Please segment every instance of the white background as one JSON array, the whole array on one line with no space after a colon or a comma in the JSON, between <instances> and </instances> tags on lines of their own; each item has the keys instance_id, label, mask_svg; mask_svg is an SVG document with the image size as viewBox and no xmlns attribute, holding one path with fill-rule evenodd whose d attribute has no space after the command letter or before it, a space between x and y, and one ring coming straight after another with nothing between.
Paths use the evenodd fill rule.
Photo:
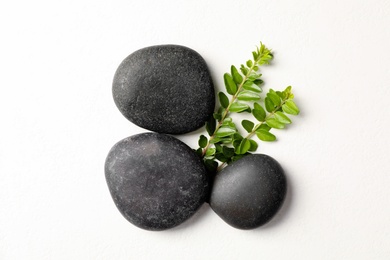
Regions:
<instances>
[{"instance_id":1,"label":"white background","mask_svg":"<svg viewBox=\"0 0 390 260\"><path fill-rule=\"evenodd\" d=\"M211 1L207 0L187 1L22 1L2 2L0 10L0 87L1 134L0 139L0 259L390 259L390 253L390 108L390 2L385 0L367 1L350 0L304 1ZM222 74L229 70L231 64L239 65L251 57L251 52L260 40L273 49L275 56L273 64L263 70L265 88L282 89L292 84L301 113L287 130L274 131L279 140L274 143L261 143L258 152L273 155L285 169L289 184L288 196L282 209L269 224L251 231L236 230L226 224L206 204L187 222L171 230L160 232L149 232L136 228L124 219L115 207L106 186L103 169L105 157L114 143L130 135L146 131L133 125L120 114L112 100L111 85L115 69L125 57L137 49L151 45L171 43L185 45L198 51L207 61L218 91L223 89ZM202 131L178 137L194 148Z\"/></svg>"}]
</instances>

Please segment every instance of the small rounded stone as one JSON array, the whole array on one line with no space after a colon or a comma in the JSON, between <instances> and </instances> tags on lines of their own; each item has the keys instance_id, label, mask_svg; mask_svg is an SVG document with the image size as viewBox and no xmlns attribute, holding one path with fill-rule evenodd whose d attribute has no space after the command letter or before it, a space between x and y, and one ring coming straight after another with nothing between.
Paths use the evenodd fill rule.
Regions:
<instances>
[{"instance_id":1,"label":"small rounded stone","mask_svg":"<svg viewBox=\"0 0 390 260\"><path fill-rule=\"evenodd\" d=\"M285 175L283 170L277 161L269 156L261 154L248 155L237 161L229 165L221 171L216 174L211 192L210 203L211 208L227 223L232 226L239 229L253 229L267 223L277 212L281 206L285 197L287 186Z\"/></svg>"},{"instance_id":2,"label":"small rounded stone","mask_svg":"<svg viewBox=\"0 0 390 260\"><path fill-rule=\"evenodd\" d=\"M128 56L119 66L114 77L112 90L115 103L122 114L133 123L143 128L160 133L177 134L188 133L201 127L212 116L215 105L215 96L213 83L206 62L197 52L187 47L176 45L160 45L143 48Z\"/></svg>"},{"instance_id":3,"label":"small rounded stone","mask_svg":"<svg viewBox=\"0 0 390 260\"><path fill-rule=\"evenodd\" d=\"M105 164L105 175L110 193L117 207L124 217L134 225L147 230L164 230L177 226L192 216L204 202L209 188L205 168L199 157L184 143L171 136L155 133L143 133L125 138L113 146L108 155Z\"/></svg>"}]
</instances>

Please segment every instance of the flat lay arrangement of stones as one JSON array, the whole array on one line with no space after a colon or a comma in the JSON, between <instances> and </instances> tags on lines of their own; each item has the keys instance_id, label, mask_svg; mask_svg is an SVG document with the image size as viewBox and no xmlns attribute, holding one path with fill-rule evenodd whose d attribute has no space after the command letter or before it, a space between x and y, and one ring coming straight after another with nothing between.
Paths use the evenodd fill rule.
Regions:
<instances>
[{"instance_id":1,"label":"flat lay arrangement of stones","mask_svg":"<svg viewBox=\"0 0 390 260\"><path fill-rule=\"evenodd\" d=\"M269 90L265 97L261 97L263 81L259 72L261 66L268 65L273 58L271 51L261 43L252 54L253 58L239 67L231 66L230 72L224 75L225 92L215 93L214 85L207 64L200 54L190 48L178 45L161 45L148 47L132 52L119 66L114 77L112 89L113 97L116 105L123 116L133 123L150 131L124 138L115 144L109 152L105 162L105 175L108 187L114 202L120 212L129 222L142 229L156 231L169 229L179 225L189 219L204 203L208 203L213 211L230 226L240 229L253 229L267 223L281 208L286 194L287 184L283 169L276 160L264 154L255 154L259 144L252 137L268 142L276 140L273 129L283 129L292 122L288 115L296 115L300 112L294 101L290 86L282 91ZM197 149L193 149L172 135L192 132L205 126L205 134L200 135ZM229 116L233 113L241 113L252 118L243 120L238 124ZM216 109L216 95L218 97L219 105Z\"/></svg>"}]
</instances>

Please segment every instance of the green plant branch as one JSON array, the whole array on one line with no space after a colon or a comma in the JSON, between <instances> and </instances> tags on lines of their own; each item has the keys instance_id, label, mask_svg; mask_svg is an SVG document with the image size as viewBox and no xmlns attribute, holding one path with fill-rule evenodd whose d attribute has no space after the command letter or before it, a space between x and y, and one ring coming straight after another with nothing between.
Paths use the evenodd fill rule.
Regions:
<instances>
[{"instance_id":1,"label":"green plant branch","mask_svg":"<svg viewBox=\"0 0 390 260\"><path fill-rule=\"evenodd\" d=\"M275 108L272 112L267 115L265 119L257 124L253 129L245 138L249 140L250 139L254 136L256 132L261 126L262 125L266 122L266 120L270 118L284 105L288 99L287 98L283 100L282 100L281 104ZM227 162L225 162L218 166L217 171L218 172L222 170L227 164Z\"/></svg>"},{"instance_id":2,"label":"green plant branch","mask_svg":"<svg viewBox=\"0 0 390 260\"><path fill-rule=\"evenodd\" d=\"M207 150L210 146L211 144L211 140L213 140L215 136L215 134L222 125L222 124L229 112L229 110L232 104L236 101L237 97L241 90L244 84L249 77L251 73L252 73L254 68L264 55L259 55L258 59L255 60L255 61L249 69L242 81L239 85L237 91L232 97L227 108L225 110L222 116L221 120L219 120L214 132L210 137L205 148L203 149L202 154L202 159L205 155Z\"/></svg>"}]
</instances>

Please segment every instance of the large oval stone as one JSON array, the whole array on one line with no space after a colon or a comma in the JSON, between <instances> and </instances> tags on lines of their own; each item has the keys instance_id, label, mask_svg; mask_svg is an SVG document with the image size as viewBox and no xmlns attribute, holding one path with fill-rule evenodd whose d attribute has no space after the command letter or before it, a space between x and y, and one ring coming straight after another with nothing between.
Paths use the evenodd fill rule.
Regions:
<instances>
[{"instance_id":1,"label":"large oval stone","mask_svg":"<svg viewBox=\"0 0 390 260\"><path fill-rule=\"evenodd\" d=\"M141 228L149 230L164 230L178 225L192 216L204 201L209 188L207 180L205 167L198 156L187 145L173 137L155 133L144 133L123 139L113 146L108 155L105 164L105 176L112 197L118 209L128 221Z\"/></svg>"},{"instance_id":2,"label":"large oval stone","mask_svg":"<svg viewBox=\"0 0 390 260\"><path fill-rule=\"evenodd\" d=\"M213 114L215 103L215 96L213 84L206 62L197 52L187 47L176 45L160 45L141 49L128 56L120 65L115 74L112 88L114 100L119 110L125 117L138 126L160 133L183 134L200 128Z\"/></svg>"},{"instance_id":3,"label":"large oval stone","mask_svg":"<svg viewBox=\"0 0 390 260\"><path fill-rule=\"evenodd\" d=\"M261 154L254 154L246 156L239 160L229 165L217 174L215 178L211 193L210 204L211 208L226 222L233 227L241 229L252 229L262 225L269 221L277 212L281 206L285 197L286 191L286 179L283 170L277 161L269 156Z\"/></svg>"}]
</instances>

